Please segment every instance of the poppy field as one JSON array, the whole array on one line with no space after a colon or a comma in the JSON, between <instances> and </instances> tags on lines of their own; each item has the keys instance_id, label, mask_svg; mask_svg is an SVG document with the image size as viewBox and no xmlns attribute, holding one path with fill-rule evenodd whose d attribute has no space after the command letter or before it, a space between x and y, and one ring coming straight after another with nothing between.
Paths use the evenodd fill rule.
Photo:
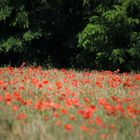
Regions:
<instances>
[{"instance_id":1,"label":"poppy field","mask_svg":"<svg viewBox=\"0 0 140 140\"><path fill-rule=\"evenodd\" d=\"M119 70L113 71L80 71L61 69L53 69L45 70L40 67L35 67L31 66L26 68L22 67L16 68L10 67L0 68L0 140L139 140L140 138L140 74L132 73L119 73Z\"/></svg>"}]
</instances>

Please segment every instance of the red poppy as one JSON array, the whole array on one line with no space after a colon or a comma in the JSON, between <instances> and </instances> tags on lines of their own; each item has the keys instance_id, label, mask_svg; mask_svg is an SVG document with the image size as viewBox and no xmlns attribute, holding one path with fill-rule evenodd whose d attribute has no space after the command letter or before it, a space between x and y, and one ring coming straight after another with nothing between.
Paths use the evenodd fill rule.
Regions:
<instances>
[{"instance_id":1,"label":"red poppy","mask_svg":"<svg viewBox=\"0 0 140 140\"><path fill-rule=\"evenodd\" d=\"M17 111L19 107L17 105L13 105L12 108L13 111Z\"/></svg>"},{"instance_id":2,"label":"red poppy","mask_svg":"<svg viewBox=\"0 0 140 140\"><path fill-rule=\"evenodd\" d=\"M89 131L89 127L88 129L85 125L81 125L80 128L82 131L87 132Z\"/></svg>"},{"instance_id":3,"label":"red poppy","mask_svg":"<svg viewBox=\"0 0 140 140\"><path fill-rule=\"evenodd\" d=\"M103 124L103 122L101 118L97 116L95 121L98 126L102 126Z\"/></svg>"},{"instance_id":4,"label":"red poppy","mask_svg":"<svg viewBox=\"0 0 140 140\"><path fill-rule=\"evenodd\" d=\"M64 109L63 110L62 108L61 113L65 115L68 113L68 110Z\"/></svg>"},{"instance_id":5,"label":"red poppy","mask_svg":"<svg viewBox=\"0 0 140 140\"><path fill-rule=\"evenodd\" d=\"M62 87L62 82L58 81L54 84L56 84L57 89L61 89Z\"/></svg>"},{"instance_id":6,"label":"red poppy","mask_svg":"<svg viewBox=\"0 0 140 140\"><path fill-rule=\"evenodd\" d=\"M27 118L27 115L24 113L20 113L19 115L18 113L17 120L22 120Z\"/></svg>"},{"instance_id":7,"label":"red poppy","mask_svg":"<svg viewBox=\"0 0 140 140\"><path fill-rule=\"evenodd\" d=\"M6 104L11 104L12 100L12 98L11 94L7 93L5 93L5 100Z\"/></svg>"},{"instance_id":8,"label":"red poppy","mask_svg":"<svg viewBox=\"0 0 140 140\"><path fill-rule=\"evenodd\" d=\"M67 131L72 131L72 125L70 124L65 124L64 127Z\"/></svg>"}]
</instances>

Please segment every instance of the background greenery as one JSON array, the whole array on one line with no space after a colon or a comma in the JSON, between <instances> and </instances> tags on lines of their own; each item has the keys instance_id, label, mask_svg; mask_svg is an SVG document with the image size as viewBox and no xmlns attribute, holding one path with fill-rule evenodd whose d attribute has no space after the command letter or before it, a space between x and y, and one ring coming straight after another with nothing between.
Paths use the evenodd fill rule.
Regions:
<instances>
[{"instance_id":1,"label":"background greenery","mask_svg":"<svg viewBox=\"0 0 140 140\"><path fill-rule=\"evenodd\" d=\"M85 68L85 67L93 69L111 69L113 70L119 68L123 71L134 70L139 70L140 68L140 0L33 0L0 0L0 65L9 64L13 66L19 66L24 61L29 64L55 67L66 67Z\"/></svg>"}]
</instances>

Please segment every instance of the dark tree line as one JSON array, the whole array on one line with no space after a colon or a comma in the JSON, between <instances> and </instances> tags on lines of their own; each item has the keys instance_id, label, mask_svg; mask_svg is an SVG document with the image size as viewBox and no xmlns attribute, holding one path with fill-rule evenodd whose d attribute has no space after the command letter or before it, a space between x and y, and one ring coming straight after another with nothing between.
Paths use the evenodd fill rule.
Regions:
<instances>
[{"instance_id":1,"label":"dark tree line","mask_svg":"<svg viewBox=\"0 0 140 140\"><path fill-rule=\"evenodd\" d=\"M14 66L18 66L24 61L32 65L37 65L59 67L71 67L105 69L114 69L119 68L123 70L139 70L140 68L140 0L33 0L0 0L0 65L9 64Z\"/></svg>"}]
</instances>

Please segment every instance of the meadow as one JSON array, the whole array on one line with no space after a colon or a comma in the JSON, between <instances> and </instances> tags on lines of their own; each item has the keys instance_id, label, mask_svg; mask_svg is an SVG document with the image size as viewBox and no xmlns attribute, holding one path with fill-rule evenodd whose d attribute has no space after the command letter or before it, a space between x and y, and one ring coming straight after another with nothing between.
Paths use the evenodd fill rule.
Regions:
<instances>
[{"instance_id":1,"label":"meadow","mask_svg":"<svg viewBox=\"0 0 140 140\"><path fill-rule=\"evenodd\" d=\"M54 69L44 70L40 67L23 67L15 68L8 66L10 67L0 68L0 140L105 140L140 140L140 74L132 73L119 73L119 70L113 71L80 71L61 69Z\"/></svg>"}]
</instances>

